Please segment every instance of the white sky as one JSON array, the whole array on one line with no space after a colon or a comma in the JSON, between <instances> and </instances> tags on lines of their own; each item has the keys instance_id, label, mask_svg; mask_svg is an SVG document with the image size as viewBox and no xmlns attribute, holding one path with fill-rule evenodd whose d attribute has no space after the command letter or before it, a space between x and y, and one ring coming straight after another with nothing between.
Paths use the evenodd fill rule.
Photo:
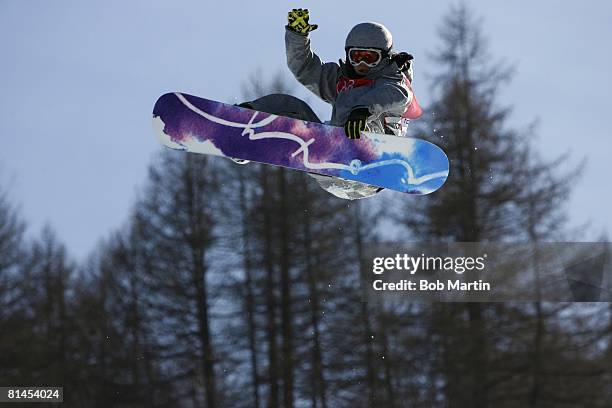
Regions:
<instances>
[{"instance_id":1,"label":"white sky","mask_svg":"<svg viewBox=\"0 0 612 408\"><path fill-rule=\"evenodd\" d=\"M422 104L428 104L429 81L422 73L435 70L428 56L438 44L436 31L452 1L420 2L385 1L319 1L297 2L275 1L88 1L0 0L0 139L0 183L9 189L10 196L20 207L35 233L48 221L75 256L81 258L94 248L97 241L125 221L138 187L143 184L152 155L160 148L151 130L151 111L156 98L165 92L178 90L223 101L238 100L241 83L257 68L273 72L282 69L293 82L285 65L283 34L287 10L294 7L308 7L319 29L312 34L313 46L324 60L336 60L343 55L344 36L355 23L377 20L391 28L396 48L415 54L415 89ZM587 168L568 205L573 225L591 220L594 235L612 226L611 156L610 108L612 51L607 43L612 36L612 3L605 1L574 2L554 0L528 1L474 0L467 2L482 19L492 54L517 66L515 79L502 95L502 102L515 106L509 125L521 129L536 118L540 120L538 147L546 158L570 150L575 160L587 157ZM320 117L329 118L329 108L304 92ZM397 194L398 199L414 199Z\"/></svg>"}]
</instances>

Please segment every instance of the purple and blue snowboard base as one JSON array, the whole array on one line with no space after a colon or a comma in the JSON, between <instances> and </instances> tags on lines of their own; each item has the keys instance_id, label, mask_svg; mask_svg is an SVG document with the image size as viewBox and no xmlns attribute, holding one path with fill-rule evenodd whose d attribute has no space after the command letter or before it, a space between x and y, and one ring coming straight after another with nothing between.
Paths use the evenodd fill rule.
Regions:
<instances>
[{"instance_id":1,"label":"purple and blue snowboard base","mask_svg":"<svg viewBox=\"0 0 612 408\"><path fill-rule=\"evenodd\" d=\"M269 114L180 93L168 93L160 97L156 103L153 112L154 129L161 142L168 147L198 153L246 160L335 177L417 195L429 194L442 186L448 177L449 165L447 157L439 147L429 142L419 139L364 132L359 140L351 140L346 137L342 128Z\"/></svg>"}]
</instances>

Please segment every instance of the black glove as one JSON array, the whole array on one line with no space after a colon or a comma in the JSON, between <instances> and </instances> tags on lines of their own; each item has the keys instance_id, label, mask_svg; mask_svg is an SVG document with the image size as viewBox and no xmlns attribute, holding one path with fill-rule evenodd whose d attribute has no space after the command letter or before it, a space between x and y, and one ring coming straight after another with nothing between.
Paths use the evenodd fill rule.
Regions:
<instances>
[{"instance_id":1,"label":"black glove","mask_svg":"<svg viewBox=\"0 0 612 408\"><path fill-rule=\"evenodd\" d=\"M309 24L309 9L292 9L288 14L288 23L286 27L289 30L297 33L303 35L308 35L309 32L313 31L319 27L315 24L313 25Z\"/></svg>"},{"instance_id":2,"label":"black glove","mask_svg":"<svg viewBox=\"0 0 612 408\"><path fill-rule=\"evenodd\" d=\"M346 136L350 139L360 139L360 132L365 130L366 126L367 120L370 115L369 109L364 107L360 107L352 110L344 126Z\"/></svg>"},{"instance_id":3,"label":"black glove","mask_svg":"<svg viewBox=\"0 0 612 408\"><path fill-rule=\"evenodd\" d=\"M396 63L400 70L400 71L405 72L409 70L411 66L412 61L414 58L412 55L405 52L402 52L395 54L392 56L392 60Z\"/></svg>"}]
</instances>

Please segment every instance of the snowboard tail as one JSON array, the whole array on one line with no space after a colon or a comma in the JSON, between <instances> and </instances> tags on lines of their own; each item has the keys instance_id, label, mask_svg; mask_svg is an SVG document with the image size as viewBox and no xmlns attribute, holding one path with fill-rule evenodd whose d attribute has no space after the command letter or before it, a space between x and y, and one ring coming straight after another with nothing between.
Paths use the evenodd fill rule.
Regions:
<instances>
[{"instance_id":1,"label":"snowboard tail","mask_svg":"<svg viewBox=\"0 0 612 408\"><path fill-rule=\"evenodd\" d=\"M343 128L265 113L180 93L168 93L158 98L153 111L153 123L156 135L165 146L196 153L246 160L355 181L411 194L428 194L441 187L448 176L449 165L447 157L439 147L429 142L419 139L364 132L359 140L347 140Z\"/></svg>"}]
</instances>

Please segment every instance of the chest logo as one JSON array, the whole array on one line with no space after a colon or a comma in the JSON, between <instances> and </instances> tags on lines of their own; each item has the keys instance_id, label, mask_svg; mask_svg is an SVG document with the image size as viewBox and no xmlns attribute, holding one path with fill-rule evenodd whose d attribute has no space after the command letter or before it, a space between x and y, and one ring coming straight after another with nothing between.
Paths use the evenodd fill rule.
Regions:
<instances>
[{"instance_id":1,"label":"chest logo","mask_svg":"<svg viewBox=\"0 0 612 408\"><path fill-rule=\"evenodd\" d=\"M337 94L343 91L364 86L372 86L375 80L365 78L351 79L346 77L342 77L338 80L336 88Z\"/></svg>"}]
</instances>

